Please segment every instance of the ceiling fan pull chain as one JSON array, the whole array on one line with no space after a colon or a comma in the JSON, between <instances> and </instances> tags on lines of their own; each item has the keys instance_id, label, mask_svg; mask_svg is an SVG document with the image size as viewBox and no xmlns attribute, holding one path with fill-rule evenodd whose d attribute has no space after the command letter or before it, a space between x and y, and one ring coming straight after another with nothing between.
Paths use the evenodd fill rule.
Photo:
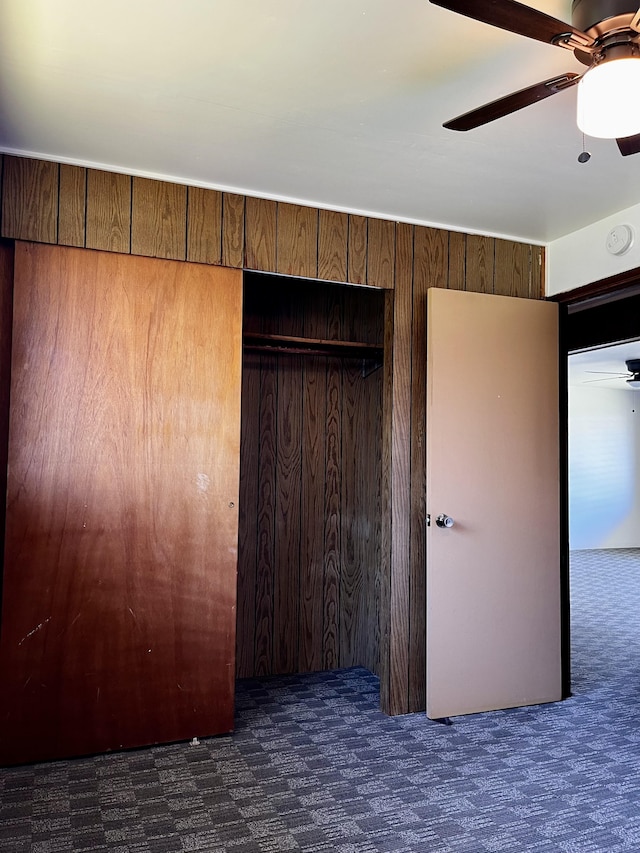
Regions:
<instances>
[{"instance_id":1,"label":"ceiling fan pull chain","mask_svg":"<svg viewBox=\"0 0 640 853\"><path fill-rule=\"evenodd\" d=\"M578 163L585 163L589 161L591 157L590 153L586 151L585 142L585 135L583 131L582 136L582 151L578 157Z\"/></svg>"}]
</instances>

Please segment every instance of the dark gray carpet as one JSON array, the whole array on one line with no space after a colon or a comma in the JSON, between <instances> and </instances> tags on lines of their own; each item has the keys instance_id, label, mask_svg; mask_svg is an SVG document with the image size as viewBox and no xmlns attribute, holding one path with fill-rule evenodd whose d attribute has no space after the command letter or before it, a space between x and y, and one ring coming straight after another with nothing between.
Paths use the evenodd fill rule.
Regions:
<instances>
[{"instance_id":1,"label":"dark gray carpet","mask_svg":"<svg viewBox=\"0 0 640 853\"><path fill-rule=\"evenodd\" d=\"M72 851L118 851L122 853L164 853L193 850L256 853L263 851L338 851L342 853L424 853L481 853L485 851L594 853L640 851L640 551L576 552L572 558L574 696L564 703L458 718L450 728L427 721L423 715L389 718L378 712L378 680L364 670L240 682L237 690L237 729L234 736L205 740L198 747L184 744L0 771L0 849L5 853Z\"/></svg>"}]
</instances>

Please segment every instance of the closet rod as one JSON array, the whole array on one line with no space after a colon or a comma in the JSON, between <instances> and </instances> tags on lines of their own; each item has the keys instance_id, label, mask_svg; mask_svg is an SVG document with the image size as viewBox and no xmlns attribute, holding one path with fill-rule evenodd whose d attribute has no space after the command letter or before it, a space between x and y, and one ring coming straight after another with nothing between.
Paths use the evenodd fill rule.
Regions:
<instances>
[{"instance_id":1,"label":"closet rod","mask_svg":"<svg viewBox=\"0 0 640 853\"><path fill-rule=\"evenodd\" d=\"M376 344L361 342L328 340L281 335L252 333L246 332L243 336L243 343L245 350L324 356L335 356L381 360L383 355L383 348Z\"/></svg>"}]
</instances>

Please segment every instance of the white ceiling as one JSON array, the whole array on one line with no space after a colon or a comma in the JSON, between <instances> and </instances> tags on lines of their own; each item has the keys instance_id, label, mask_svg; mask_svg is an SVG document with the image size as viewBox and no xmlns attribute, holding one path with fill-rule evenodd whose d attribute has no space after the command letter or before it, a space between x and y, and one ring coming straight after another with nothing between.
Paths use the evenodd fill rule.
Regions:
<instances>
[{"instance_id":1,"label":"white ceiling","mask_svg":"<svg viewBox=\"0 0 640 853\"><path fill-rule=\"evenodd\" d=\"M640 339L606 346L570 354L568 358L568 380L570 386L583 385L591 389L627 390L635 394L640 394L640 390L630 388L626 381L629 376L625 363L628 359L640 359Z\"/></svg>"},{"instance_id":2,"label":"white ceiling","mask_svg":"<svg viewBox=\"0 0 640 853\"><path fill-rule=\"evenodd\" d=\"M442 122L497 97L563 72L584 70L569 52L474 22L420 0L109 0L0 0L0 150L99 167L391 218L546 243L640 201L640 156L621 158L614 141L588 140L592 161L580 166L581 136L575 125L575 88L477 130L462 134L442 129ZM540 0L536 7L565 21L570 18L570 0Z\"/></svg>"}]
</instances>

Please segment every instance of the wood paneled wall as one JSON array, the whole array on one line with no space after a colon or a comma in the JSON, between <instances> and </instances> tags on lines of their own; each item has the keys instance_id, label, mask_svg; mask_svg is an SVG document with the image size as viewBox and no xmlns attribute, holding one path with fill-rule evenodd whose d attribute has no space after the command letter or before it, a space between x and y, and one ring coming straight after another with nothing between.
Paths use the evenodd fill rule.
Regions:
<instances>
[{"instance_id":1,"label":"wood paneled wall","mask_svg":"<svg viewBox=\"0 0 640 853\"><path fill-rule=\"evenodd\" d=\"M532 298L544 297L543 248L511 241L322 210L249 197L4 155L2 159L2 194L0 236L142 254L386 288L389 293L385 301L385 360L383 390L382 501L383 506L380 647L381 705L388 713L404 713L425 708L424 599L425 534L424 526L425 434L426 288L439 286ZM324 440L328 441L332 424L326 424Z\"/></svg>"},{"instance_id":2,"label":"wood paneled wall","mask_svg":"<svg viewBox=\"0 0 640 853\"><path fill-rule=\"evenodd\" d=\"M363 377L363 360L331 356L274 354L246 351L243 369L240 511L238 577L237 675L246 676L312 671L357 665L379 672L380 644L382 371L368 364ZM246 274L244 331L383 344L384 293L309 282L303 289L296 280Z\"/></svg>"},{"instance_id":3,"label":"wood paneled wall","mask_svg":"<svg viewBox=\"0 0 640 853\"><path fill-rule=\"evenodd\" d=\"M229 193L43 161L1 155L4 160L0 235L10 238L189 261L387 288L393 288L395 223Z\"/></svg>"},{"instance_id":4,"label":"wood paneled wall","mask_svg":"<svg viewBox=\"0 0 640 853\"><path fill-rule=\"evenodd\" d=\"M5 535L4 500L7 484L8 438L11 356L13 299L14 257L13 245L6 241L0 240L0 492L3 504L0 508L0 605L2 601L2 577Z\"/></svg>"}]
</instances>

